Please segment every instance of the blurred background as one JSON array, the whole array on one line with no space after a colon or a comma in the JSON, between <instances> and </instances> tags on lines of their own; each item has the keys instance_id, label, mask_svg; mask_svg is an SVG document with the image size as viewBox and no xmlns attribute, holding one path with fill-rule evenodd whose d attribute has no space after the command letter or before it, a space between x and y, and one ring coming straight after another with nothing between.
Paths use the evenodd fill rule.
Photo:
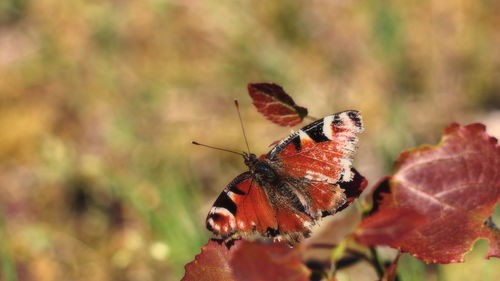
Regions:
<instances>
[{"instance_id":1,"label":"blurred background","mask_svg":"<svg viewBox=\"0 0 500 281\"><path fill-rule=\"evenodd\" d=\"M244 150L244 143L232 100L239 99L251 149L256 155L267 152L269 144L289 134L290 130L273 124L256 112L246 91L247 82L274 82L279 84L314 116L318 117L348 109L362 110L366 126L356 160L356 167L373 184L381 176L390 172L393 161L402 149L439 141L443 127L454 121L464 124L479 122L486 124L490 134L500 137L500 2L492 0L410 1L285 1L218 1L122 0L106 1L0 0L0 280L178 280L183 274L183 266L197 254L210 236L204 225L205 216L217 195L233 177L246 169L241 158L235 155L190 145L192 140L231 149ZM403 280L471 280L499 280L500 260L482 260L487 244L482 240L462 265L428 266L406 255L399 269Z\"/></svg>"}]
</instances>

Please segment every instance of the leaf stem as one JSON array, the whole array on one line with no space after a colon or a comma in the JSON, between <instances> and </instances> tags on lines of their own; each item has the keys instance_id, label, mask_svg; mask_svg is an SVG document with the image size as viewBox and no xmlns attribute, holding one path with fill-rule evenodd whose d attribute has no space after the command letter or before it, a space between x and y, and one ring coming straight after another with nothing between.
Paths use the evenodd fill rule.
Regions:
<instances>
[{"instance_id":1,"label":"leaf stem","mask_svg":"<svg viewBox=\"0 0 500 281\"><path fill-rule=\"evenodd\" d=\"M376 271L379 278L380 279L382 279L384 274L384 270L381 265L378 255L377 251L376 251L375 247L369 247L370 252L372 259L372 263Z\"/></svg>"},{"instance_id":2,"label":"leaf stem","mask_svg":"<svg viewBox=\"0 0 500 281\"><path fill-rule=\"evenodd\" d=\"M335 276L337 269L337 263L341 258L346 250L347 246L347 242L345 239L340 242L338 246L332 249L330 258L331 262L331 266L330 270L329 277L331 277Z\"/></svg>"},{"instance_id":3,"label":"leaf stem","mask_svg":"<svg viewBox=\"0 0 500 281\"><path fill-rule=\"evenodd\" d=\"M332 249L337 247L340 246L336 244L324 243L315 243L307 245L306 249ZM346 247L344 251L352 255L359 256L368 261L371 261L368 256L361 252L354 249L348 248Z\"/></svg>"}]
</instances>

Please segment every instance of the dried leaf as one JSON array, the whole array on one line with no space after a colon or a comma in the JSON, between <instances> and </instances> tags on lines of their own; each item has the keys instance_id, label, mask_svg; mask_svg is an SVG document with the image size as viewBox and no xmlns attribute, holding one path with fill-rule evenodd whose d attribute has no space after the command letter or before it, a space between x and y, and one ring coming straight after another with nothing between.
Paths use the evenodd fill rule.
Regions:
<instances>
[{"instance_id":1,"label":"dried leaf","mask_svg":"<svg viewBox=\"0 0 500 281\"><path fill-rule=\"evenodd\" d=\"M282 126L293 126L298 124L309 114L306 108L296 105L293 99L285 92L281 86L271 83L249 83L247 87L254 104L259 112L263 114L266 118L275 123Z\"/></svg>"},{"instance_id":2,"label":"dried leaf","mask_svg":"<svg viewBox=\"0 0 500 281\"><path fill-rule=\"evenodd\" d=\"M383 209L364 219L356 229L354 236L359 243L370 246L375 245L386 245L405 238L405 236L424 224L426 222L426 218L419 213L411 209L405 208L392 208L388 207Z\"/></svg>"},{"instance_id":3,"label":"dried leaf","mask_svg":"<svg viewBox=\"0 0 500 281\"><path fill-rule=\"evenodd\" d=\"M426 222L402 237L386 237L385 244L411 254L428 263L441 263L462 262L465 254L479 238L489 239L490 249L486 257L500 257L499 232L484 223L492 213L500 197L500 148L495 138L489 136L485 131L485 126L481 124L462 126L453 123L444 130L444 136L438 146L424 146L401 153L396 163L395 174L377 188L377 211L370 216L376 216L378 212L401 208L414 210L426 218ZM405 223L398 220L393 223ZM367 217L368 221L375 218ZM384 183L388 183L389 188Z\"/></svg>"},{"instance_id":4,"label":"dried leaf","mask_svg":"<svg viewBox=\"0 0 500 281\"><path fill-rule=\"evenodd\" d=\"M265 244L240 240L235 242L229 250L224 244L220 244L212 240L206 245L202 249L201 253L196 256L194 261L188 263L185 267L186 273L181 281L258 281L265 280L304 281L308 280L311 273L301 260L301 251L298 247L292 248L285 244L279 243Z\"/></svg>"},{"instance_id":5,"label":"dried leaf","mask_svg":"<svg viewBox=\"0 0 500 281\"><path fill-rule=\"evenodd\" d=\"M244 241L240 247L235 252L231 264L236 281L263 281L267 280L286 281L308 281L311 273L309 269L304 264L301 259L301 252L299 248L292 248L286 244L282 243L276 243L268 245L252 242Z\"/></svg>"},{"instance_id":6,"label":"dried leaf","mask_svg":"<svg viewBox=\"0 0 500 281\"><path fill-rule=\"evenodd\" d=\"M239 240L229 249L223 244L211 240L201 249L201 253L196 256L194 260L185 266L185 275L181 281L211 281L215 280L226 281L234 281L231 268L229 263L232 255L240 245Z\"/></svg>"}]
</instances>

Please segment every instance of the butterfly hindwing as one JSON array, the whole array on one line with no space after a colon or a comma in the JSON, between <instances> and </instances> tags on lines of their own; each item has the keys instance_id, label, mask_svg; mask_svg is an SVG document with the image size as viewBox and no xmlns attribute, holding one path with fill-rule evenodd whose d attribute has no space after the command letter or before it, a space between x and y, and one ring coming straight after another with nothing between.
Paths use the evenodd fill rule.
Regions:
<instances>
[{"instance_id":1,"label":"butterfly hindwing","mask_svg":"<svg viewBox=\"0 0 500 281\"><path fill-rule=\"evenodd\" d=\"M332 215L339 208L344 205L347 201L346 195L342 189L336 184L331 184L324 182L320 182L310 181L308 187L309 185L308 193L311 198L313 208L314 208L319 216L326 212Z\"/></svg>"},{"instance_id":2,"label":"butterfly hindwing","mask_svg":"<svg viewBox=\"0 0 500 281\"><path fill-rule=\"evenodd\" d=\"M231 236L238 237L249 235L254 232L264 233L270 228L277 229L277 225L274 208L271 205L265 190L259 187L252 177L251 172L245 172L236 177L223 191L216 200L207 217L207 228L216 234L225 238Z\"/></svg>"}]
</instances>

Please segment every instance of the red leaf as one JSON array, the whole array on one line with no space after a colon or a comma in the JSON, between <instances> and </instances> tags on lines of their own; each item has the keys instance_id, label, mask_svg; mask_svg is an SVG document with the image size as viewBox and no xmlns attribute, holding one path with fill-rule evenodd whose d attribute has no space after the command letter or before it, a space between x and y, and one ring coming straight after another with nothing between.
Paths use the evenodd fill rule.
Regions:
<instances>
[{"instance_id":1,"label":"red leaf","mask_svg":"<svg viewBox=\"0 0 500 281\"><path fill-rule=\"evenodd\" d=\"M296 248L292 248L285 244L281 243L277 243L268 245L252 242L244 241L240 247L235 252L231 264L236 281L264 281L268 280L285 281L309 281L310 271L302 262L300 249Z\"/></svg>"},{"instance_id":2,"label":"red leaf","mask_svg":"<svg viewBox=\"0 0 500 281\"><path fill-rule=\"evenodd\" d=\"M297 105L291 97L285 92L281 86L271 83L249 83L247 87L254 104L259 112L263 114L266 118L275 123L282 126L293 126L299 124L308 113L307 109Z\"/></svg>"},{"instance_id":3,"label":"red leaf","mask_svg":"<svg viewBox=\"0 0 500 281\"><path fill-rule=\"evenodd\" d=\"M203 247L201 253L196 256L194 261L188 263L185 267L186 274L181 281L259 281L263 280L304 281L309 280L310 270L302 263L301 256L301 250L298 248L292 248L284 244L277 243L266 245L261 243L239 240L228 250L226 245L211 241Z\"/></svg>"},{"instance_id":4,"label":"red leaf","mask_svg":"<svg viewBox=\"0 0 500 281\"><path fill-rule=\"evenodd\" d=\"M424 216L411 209L403 208L392 208L388 207L383 209L364 219L357 228L354 236L359 243L370 246L373 245L386 245L397 241L404 238L414 230L424 224L426 220Z\"/></svg>"},{"instance_id":5,"label":"red leaf","mask_svg":"<svg viewBox=\"0 0 500 281\"><path fill-rule=\"evenodd\" d=\"M229 264L232 255L240 245L239 240L233 245L229 251L225 245L211 240L201 249L201 253L196 256L194 261L188 263L185 267L185 275L181 281L211 281L215 280L226 281L234 281L231 268Z\"/></svg>"},{"instance_id":6,"label":"red leaf","mask_svg":"<svg viewBox=\"0 0 500 281\"><path fill-rule=\"evenodd\" d=\"M403 208L413 210L426 218L426 222L402 237L394 237L383 242L393 247L408 252L428 263L441 263L462 262L465 253L470 250L475 241L480 238L487 238L491 244L487 257L500 256L499 235L498 231L487 226L485 222L494 209L500 198L500 149L496 139L487 135L484 124L476 124L463 126L452 124L444 130L444 137L436 147L424 146L401 153L397 161L395 174L387 181L389 188L383 183L379 185L375 194L379 195L376 211L372 215L392 209ZM364 220L377 220L370 216ZM406 223L399 220L394 223Z\"/></svg>"}]
</instances>

